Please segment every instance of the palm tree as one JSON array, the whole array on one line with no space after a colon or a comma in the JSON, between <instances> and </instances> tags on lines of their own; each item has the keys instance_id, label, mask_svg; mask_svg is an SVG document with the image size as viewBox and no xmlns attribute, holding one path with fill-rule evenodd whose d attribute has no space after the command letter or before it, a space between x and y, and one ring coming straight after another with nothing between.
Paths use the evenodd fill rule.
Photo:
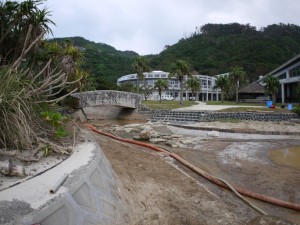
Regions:
<instances>
[{"instance_id":1,"label":"palm tree","mask_svg":"<svg viewBox=\"0 0 300 225\"><path fill-rule=\"evenodd\" d=\"M280 83L277 77L275 77L270 75L268 76L264 79L264 83L266 84L265 88L266 94L271 95L271 98L274 104L276 101L276 95L279 91Z\"/></svg>"},{"instance_id":2,"label":"palm tree","mask_svg":"<svg viewBox=\"0 0 300 225\"><path fill-rule=\"evenodd\" d=\"M235 84L236 90L235 88L236 98L236 103L238 103L238 93L239 87L241 80L243 80L245 78L246 74L242 67L236 66L232 68L232 70L229 75L232 80Z\"/></svg>"},{"instance_id":3,"label":"palm tree","mask_svg":"<svg viewBox=\"0 0 300 225\"><path fill-rule=\"evenodd\" d=\"M189 89L191 89L192 93L192 97L196 97L194 95L194 93L198 93L196 92L200 91L201 87L201 80L199 78L192 76L191 78L187 80L186 84Z\"/></svg>"},{"instance_id":4,"label":"palm tree","mask_svg":"<svg viewBox=\"0 0 300 225\"><path fill-rule=\"evenodd\" d=\"M225 76L221 76L217 77L216 81L215 81L216 83L214 87L215 88L220 88L221 90L221 99L222 103L224 101L225 93L227 93L227 92L229 88L230 83L229 78L227 75L223 75Z\"/></svg>"},{"instance_id":5,"label":"palm tree","mask_svg":"<svg viewBox=\"0 0 300 225\"><path fill-rule=\"evenodd\" d=\"M176 77L178 80L180 84L180 105L184 104L183 103L183 79L185 75L189 76L190 78L191 74L190 73L188 64L185 61L181 60L177 60L172 66L170 75L168 76L172 77Z\"/></svg>"},{"instance_id":6,"label":"palm tree","mask_svg":"<svg viewBox=\"0 0 300 225\"><path fill-rule=\"evenodd\" d=\"M132 69L137 73L137 79L138 85L136 86L140 87L140 80L142 80L144 79L144 75L143 72L149 72L150 70L149 63L147 59L145 57L141 56L136 56L132 65Z\"/></svg>"},{"instance_id":7,"label":"palm tree","mask_svg":"<svg viewBox=\"0 0 300 225\"><path fill-rule=\"evenodd\" d=\"M159 89L158 90L159 95L160 99L161 102L161 97L162 91L163 89L167 89L168 87L168 81L164 79L158 79L156 83L155 84L155 88Z\"/></svg>"}]
</instances>

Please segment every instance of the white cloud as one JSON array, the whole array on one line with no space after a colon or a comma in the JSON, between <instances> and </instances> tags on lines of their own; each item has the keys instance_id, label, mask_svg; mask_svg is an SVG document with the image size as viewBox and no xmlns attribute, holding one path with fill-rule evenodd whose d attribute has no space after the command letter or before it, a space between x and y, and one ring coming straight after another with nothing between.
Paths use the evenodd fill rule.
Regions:
<instances>
[{"instance_id":1,"label":"white cloud","mask_svg":"<svg viewBox=\"0 0 300 225\"><path fill-rule=\"evenodd\" d=\"M185 34L193 32L196 26L201 26L207 23L225 23L236 22L245 24L248 23L259 28L270 24L282 22L285 23L298 23L298 10L300 7L300 2L293 0L200 0L188 0L184 1L180 0L104 0L100 1L96 0L49 0L45 3L51 11L53 16L51 18L58 26L53 28L54 37L60 37L81 36L89 40L108 44L120 50L132 50L142 54L152 54L159 53L166 44L174 44Z\"/></svg>"}]
</instances>

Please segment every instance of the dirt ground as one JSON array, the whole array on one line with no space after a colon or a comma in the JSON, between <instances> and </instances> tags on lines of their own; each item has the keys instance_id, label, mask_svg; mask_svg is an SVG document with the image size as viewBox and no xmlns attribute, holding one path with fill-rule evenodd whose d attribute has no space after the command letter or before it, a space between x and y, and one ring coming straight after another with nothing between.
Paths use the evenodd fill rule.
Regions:
<instances>
[{"instance_id":1,"label":"dirt ground","mask_svg":"<svg viewBox=\"0 0 300 225\"><path fill-rule=\"evenodd\" d=\"M132 211L128 219L128 224L138 225L175 224L189 224L193 225L200 224L288 224L292 223L300 224L300 212L288 209L251 199L249 200L268 213L271 217L265 217L261 215L229 191L216 186L168 157L159 154L143 147L121 142L99 135L94 135L113 167L123 186L126 200ZM300 171L294 168L277 165L269 157L268 150L293 146L300 146L299 138L282 137L264 138L258 139L250 135L242 139L237 139L236 133L230 138L225 139L218 137L208 138L204 136L197 145L192 143L174 148L167 146L163 143L157 145L176 153L196 166L224 179L237 186L266 195L295 203L300 204ZM206 135L195 130L189 133L184 129L163 125L155 128L158 133L169 134L184 134L183 138L194 136L200 137ZM131 138L137 133L125 131L113 131L120 136ZM110 124L102 125L98 129L111 129Z\"/></svg>"}]
</instances>

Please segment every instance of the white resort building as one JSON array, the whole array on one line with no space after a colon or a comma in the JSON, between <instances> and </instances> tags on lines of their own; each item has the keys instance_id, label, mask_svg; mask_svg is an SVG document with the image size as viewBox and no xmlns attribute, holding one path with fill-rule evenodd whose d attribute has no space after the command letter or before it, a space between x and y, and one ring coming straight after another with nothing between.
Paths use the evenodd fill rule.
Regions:
<instances>
[{"instance_id":1,"label":"white resort building","mask_svg":"<svg viewBox=\"0 0 300 225\"><path fill-rule=\"evenodd\" d=\"M162 96L172 96L175 100L179 100L180 86L178 79L174 78L169 78L169 73L162 71L154 71L150 72L144 72L144 79L139 81L141 86L147 86L153 88L155 84L158 79L168 79L168 89L162 90ZM228 74L221 74L215 76L199 75L191 75L198 78L201 80L201 85L200 92L197 93L196 100L205 101L218 101L220 98L220 89L214 89L215 83L217 76L227 75ZM130 75L125 75L121 77L116 81L119 86L126 83L130 83L134 85L138 85L137 74L128 74ZM184 87L184 91L183 96L184 100L189 100L192 96L192 91L186 88L185 84L188 78L185 75L183 83ZM152 92L148 99L151 100L159 100L158 90L154 88Z\"/></svg>"},{"instance_id":2,"label":"white resort building","mask_svg":"<svg viewBox=\"0 0 300 225\"><path fill-rule=\"evenodd\" d=\"M265 76L261 78L260 78L258 82L264 85L264 79L268 76L273 76L278 78L281 86L280 90L278 94L278 101L284 103L295 102L299 102L299 99L297 99L296 91L296 87L300 81L300 53L293 58L289 60L280 66L269 73Z\"/></svg>"}]
</instances>

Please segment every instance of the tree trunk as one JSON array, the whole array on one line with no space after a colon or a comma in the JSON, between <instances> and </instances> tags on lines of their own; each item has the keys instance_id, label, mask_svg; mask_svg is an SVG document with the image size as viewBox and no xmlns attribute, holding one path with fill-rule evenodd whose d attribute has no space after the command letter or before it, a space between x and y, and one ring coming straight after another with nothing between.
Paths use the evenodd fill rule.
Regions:
<instances>
[{"instance_id":1,"label":"tree trunk","mask_svg":"<svg viewBox=\"0 0 300 225\"><path fill-rule=\"evenodd\" d=\"M26 175L24 167L19 165L14 165L10 162L12 161L3 161L5 162L0 161L0 173L4 175L11 176L20 176L22 177Z\"/></svg>"},{"instance_id":2,"label":"tree trunk","mask_svg":"<svg viewBox=\"0 0 300 225\"><path fill-rule=\"evenodd\" d=\"M183 83L184 82L180 81L180 105L184 104L183 103Z\"/></svg>"},{"instance_id":3,"label":"tree trunk","mask_svg":"<svg viewBox=\"0 0 300 225\"><path fill-rule=\"evenodd\" d=\"M237 82L236 91L236 103L238 103L238 93L239 85L239 81Z\"/></svg>"},{"instance_id":4,"label":"tree trunk","mask_svg":"<svg viewBox=\"0 0 300 225\"><path fill-rule=\"evenodd\" d=\"M276 94L273 93L272 96L273 106L276 102Z\"/></svg>"},{"instance_id":5,"label":"tree trunk","mask_svg":"<svg viewBox=\"0 0 300 225\"><path fill-rule=\"evenodd\" d=\"M225 101L224 100L224 94L222 90L221 91L221 102Z\"/></svg>"}]
</instances>

